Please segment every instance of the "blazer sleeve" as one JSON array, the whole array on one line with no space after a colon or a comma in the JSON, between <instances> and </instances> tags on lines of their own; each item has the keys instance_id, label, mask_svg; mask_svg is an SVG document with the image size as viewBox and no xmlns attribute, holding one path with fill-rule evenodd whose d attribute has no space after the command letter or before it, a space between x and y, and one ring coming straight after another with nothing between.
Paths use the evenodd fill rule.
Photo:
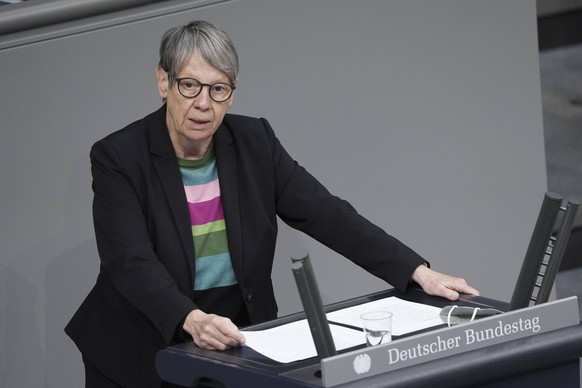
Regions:
<instances>
[{"instance_id":1,"label":"blazer sleeve","mask_svg":"<svg viewBox=\"0 0 582 388\"><path fill-rule=\"evenodd\" d=\"M274 134L268 122L262 119L272 145L272 154L276 179L276 201L277 213L282 220L290 226L303 232L347 258L371 273L383 279L402 291L406 290L413 272L420 265L426 263L424 259L407 246L359 214L350 203L332 194L314 177L288 154Z\"/></svg>"},{"instance_id":2,"label":"blazer sleeve","mask_svg":"<svg viewBox=\"0 0 582 388\"><path fill-rule=\"evenodd\" d=\"M131 170L119 152L119 145L114 146L105 138L94 145L91 151L91 166L94 196L93 205L93 215L95 232L102 269L108 276L116 289L128 302L145 315L168 343L173 336L180 322L195 306L192 300L179 290L175 281L158 257L153 244L143 205L144 198L139 196L136 186L135 171Z\"/></svg>"}]
</instances>

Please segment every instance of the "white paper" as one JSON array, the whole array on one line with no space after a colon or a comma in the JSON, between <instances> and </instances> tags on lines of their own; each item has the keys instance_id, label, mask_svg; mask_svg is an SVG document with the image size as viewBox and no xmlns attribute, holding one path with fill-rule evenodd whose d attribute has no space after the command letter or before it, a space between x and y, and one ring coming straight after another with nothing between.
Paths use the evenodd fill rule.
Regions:
<instances>
[{"instance_id":1,"label":"white paper","mask_svg":"<svg viewBox=\"0 0 582 388\"><path fill-rule=\"evenodd\" d=\"M246 337L246 342L245 346L249 346L256 351L276 361L283 363L288 363L316 356L317 352L313 341L307 320L302 320L279 326L269 329L257 331L240 331ZM330 327L336 350L341 350L360 345L365 344L365 338L362 331L331 324Z\"/></svg>"},{"instance_id":2,"label":"white paper","mask_svg":"<svg viewBox=\"0 0 582 388\"><path fill-rule=\"evenodd\" d=\"M395 297L386 298L328 313L327 317L330 322L335 322L344 324L355 327L362 327L361 315L369 311L386 310L393 313L392 324L392 335L398 336L434 326L440 325L443 323L439 316L441 309L437 307L403 300Z\"/></svg>"},{"instance_id":3,"label":"white paper","mask_svg":"<svg viewBox=\"0 0 582 388\"><path fill-rule=\"evenodd\" d=\"M444 322L439 318L440 308L413 302L405 301L396 297L389 297L381 300L374 301L328 313L327 317L330 322L330 327L336 350L342 350L364 344L365 338L362 330L351 329L333 324L335 322L359 328L363 325L360 316L365 312L377 310L387 310L393 312L392 335L398 336L431 327L440 325ZM274 360L283 363L288 363L316 356L317 354L307 320L303 319L295 322L260 331L241 331L247 340L245 345Z\"/></svg>"}]
</instances>

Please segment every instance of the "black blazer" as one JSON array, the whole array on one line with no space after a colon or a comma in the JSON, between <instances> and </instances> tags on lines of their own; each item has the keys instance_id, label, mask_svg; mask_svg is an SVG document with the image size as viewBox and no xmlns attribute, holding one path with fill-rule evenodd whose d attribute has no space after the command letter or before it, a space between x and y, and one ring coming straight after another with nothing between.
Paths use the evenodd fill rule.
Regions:
<instances>
[{"instance_id":1,"label":"black blazer","mask_svg":"<svg viewBox=\"0 0 582 388\"><path fill-rule=\"evenodd\" d=\"M93 206L94 227L101 264L96 284L65 329L87 359L112 379L127 387L155 387L161 384L154 367L155 352L174 343L175 334L185 316L196 307L192 299L194 269L190 266L195 254L186 199L177 160L165 122L166 106L101 140L92 147L91 158L94 197ZM312 176L288 155L266 120L228 114L213 138L232 263L252 324L276 318L277 309L270 277L277 234L277 216L291 226L306 233L401 290L405 290L414 269L425 261L410 249L358 214L349 203L332 195Z\"/></svg>"}]
</instances>

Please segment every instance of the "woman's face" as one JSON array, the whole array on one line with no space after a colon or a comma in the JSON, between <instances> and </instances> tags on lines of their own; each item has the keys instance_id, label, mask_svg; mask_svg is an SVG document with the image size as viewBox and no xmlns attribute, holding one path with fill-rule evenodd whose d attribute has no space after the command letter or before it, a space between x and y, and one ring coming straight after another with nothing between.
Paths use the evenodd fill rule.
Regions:
<instances>
[{"instance_id":1,"label":"woman's face","mask_svg":"<svg viewBox=\"0 0 582 388\"><path fill-rule=\"evenodd\" d=\"M212 137L220 125L228 109L232 105L233 96L223 102L216 102L209 96L209 87L203 87L199 95L193 98L186 98L179 93L177 82L168 85L168 75L164 70L157 68L157 82L160 96L166 100L167 106L166 122L174 148L178 157L185 158L198 158L204 156L212 142ZM177 74L173 74L174 78L182 78L186 77L193 78L204 84L212 84L220 82L231 83L226 74L210 65L199 54L194 53L183 68Z\"/></svg>"}]
</instances>

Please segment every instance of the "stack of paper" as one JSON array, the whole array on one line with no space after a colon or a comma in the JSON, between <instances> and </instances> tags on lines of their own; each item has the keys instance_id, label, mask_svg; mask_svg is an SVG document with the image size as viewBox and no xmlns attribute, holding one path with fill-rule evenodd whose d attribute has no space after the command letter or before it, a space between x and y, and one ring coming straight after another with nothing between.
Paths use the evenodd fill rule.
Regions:
<instances>
[{"instance_id":1,"label":"stack of paper","mask_svg":"<svg viewBox=\"0 0 582 388\"><path fill-rule=\"evenodd\" d=\"M442 324L439 316L440 308L402 300L396 297L389 297L383 299L335 311L327 314L330 327L335 346L338 351L364 344L365 338L362 332L360 316L365 312L379 310L387 310L393 312L392 335L398 336ZM241 331L246 339L246 345L269 358L282 363L287 363L317 356L317 354L307 320L305 319L269 329L257 331ZM350 326L354 328L345 327L333 323Z\"/></svg>"}]
</instances>

